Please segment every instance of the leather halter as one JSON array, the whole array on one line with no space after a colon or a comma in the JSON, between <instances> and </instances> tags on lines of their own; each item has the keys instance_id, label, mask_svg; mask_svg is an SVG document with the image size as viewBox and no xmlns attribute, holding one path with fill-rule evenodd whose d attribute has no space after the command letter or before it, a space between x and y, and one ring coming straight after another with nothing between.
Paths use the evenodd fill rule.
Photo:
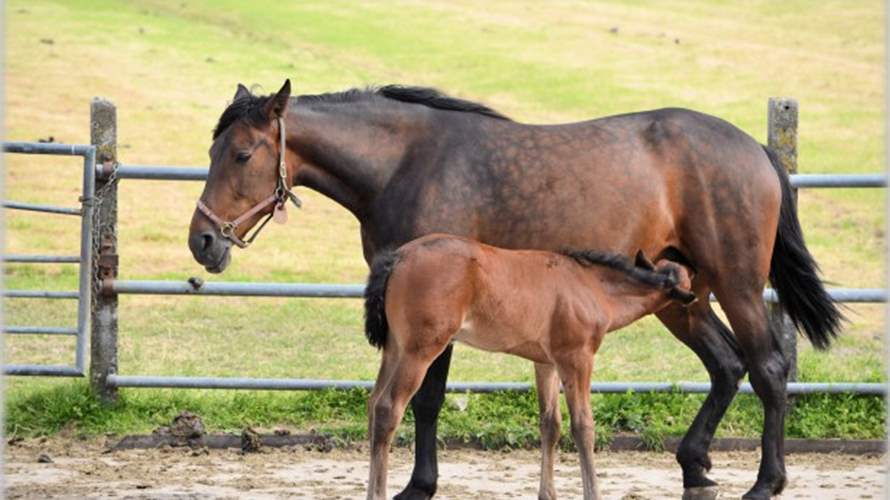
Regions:
<instances>
[{"instance_id":1,"label":"leather halter","mask_svg":"<svg viewBox=\"0 0 890 500\"><path fill-rule=\"evenodd\" d=\"M262 229L277 212L286 210L285 204L289 199L297 208L301 208L301 202L288 186L287 181L287 170L285 160L286 145L285 140L285 125L282 117L278 117L278 121L280 133L280 148L277 183L273 194L263 200L243 214L231 221L225 221L215 213L200 200L197 201L197 209L218 226L221 236L229 240L240 248L247 248L254 240ZM273 204L273 209L248 239L243 240L235 234L235 229L258 213L266 209Z\"/></svg>"}]
</instances>

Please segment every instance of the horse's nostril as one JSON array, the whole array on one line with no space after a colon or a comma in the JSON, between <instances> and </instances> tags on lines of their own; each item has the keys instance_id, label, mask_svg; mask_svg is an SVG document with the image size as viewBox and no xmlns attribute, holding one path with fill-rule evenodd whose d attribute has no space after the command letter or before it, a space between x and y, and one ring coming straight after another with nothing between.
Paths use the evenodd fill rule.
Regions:
<instances>
[{"instance_id":1,"label":"horse's nostril","mask_svg":"<svg viewBox=\"0 0 890 500\"><path fill-rule=\"evenodd\" d=\"M202 244L201 248L202 252L207 251L212 245L214 241L215 237L213 233L209 232L204 232L206 233L201 234L201 244Z\"/></svg>"}]
</instances>

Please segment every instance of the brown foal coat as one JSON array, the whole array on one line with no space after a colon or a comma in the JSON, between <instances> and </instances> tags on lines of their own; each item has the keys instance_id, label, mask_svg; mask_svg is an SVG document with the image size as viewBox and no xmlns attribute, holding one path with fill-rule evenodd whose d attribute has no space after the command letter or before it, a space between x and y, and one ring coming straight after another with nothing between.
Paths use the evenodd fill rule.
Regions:
<instances>
[{"instance_id":1,"label":"brown foal coat","mask_svg":"<svg viewBox=\"0 0 890 500\"><path fill-rule=\"evenodd\" d=\"M553 458L559 435L558 382L564 386L571 417L572 435L580 454L585 498L598 498L592 459L594 440L589 394L593 358L606 334L668 305L675 298L695 298L682 292L691 288L690 271L678 264L664 259L653 267L640 253L637 260L645 266L636 268L627 261L613 257L610 264L585 261L567 254L542 251L501 249L460 237L434 234L409 242L392 255L386 276L371 276L370 281L384 279L384 313L389 332L367 332L371 341L383 347L383 362L369 404L369 430L371 438L371 467L368 498L380 499L386 496L387 458L391 440L408 402L419 387L430 364L452 341L460 341L483 350L513 354L534 361L541 413L542 451L540 498L555 498L552 481ZM379 314L369 298L367 315ZM636 273L649 277L648 283L632 276Z\"/></svg>"}]
</instances>

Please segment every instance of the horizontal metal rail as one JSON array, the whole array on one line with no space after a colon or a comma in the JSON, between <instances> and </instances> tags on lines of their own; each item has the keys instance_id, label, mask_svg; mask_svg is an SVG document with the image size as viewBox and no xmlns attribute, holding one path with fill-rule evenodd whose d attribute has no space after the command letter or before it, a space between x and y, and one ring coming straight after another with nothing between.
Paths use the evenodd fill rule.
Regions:
<instances>
[{"instance_id":1,"label":"horizontal metal rail","mask_svg":"<svg viewBox=\"0 0 890 500\"><path fill-rule=\"evenodd\" d=\"M887 179L885 174L873 173L871 174L794 174L790 176L792 186L803 188L846 188L887 187ZM206 180L208 173L208 167L118 164L116 177L124 179L198 181ZM108 167L97 165L97 173L100 177L109 175Z\"/></svg>"},{"instance_id":2,"label":"horizontal metal rail","mask_svg":"<svg viewBox=\"0 0 890 500\"><path fill-rule=\"evenodd\" d=\"M76 328L54 327L21 326L4 326L3 332L9 334L38 334L61 335L77 335L78 331Z\"/></svg>"},{"instance_id":3,"label":"horizontal metal rail","mask_svg":"<svg viewBox=\"0 0 890 500\"><path fill-rule=\"evenodd\" d=\"M7 254L2 256L2 261L10 263L80 263L80 256L66 256L44 255Z\"/></svg>"},{"instance_id":4,"label":"horizontal metal rail","mask_svg":"<svg viewBox=\"0 0 890 500\"><path fill-rule=\"evenodd\" d=\"M1 295L6 298L48 299L80 299L79 292L63 291L30 290L4 290Z\"/></svg>"},{"instance_id":5,"label":"horizontal metal rail","mask_svg":"<svg viewBox=\"0 0 890 500\"><path fill-rule=\"evenodd\" d=\"M70 377L80 377L84 376L83 370L76 367L52 365L4 365L4 373L7 375L47 376Z\"/></svg>"},{"instance_id":6,"label":"horizontal metal rail","mask_svg":"<svg viewBox=\"0 0 890 500\"><path fill-rule=\"evenodd\" d=\"M13 153L36 154L82 156L87 156L94 147L93 145L75 145L52 143L14 142L4 142L2 146L4 152Z\"/></svg>"},{"instance_id":7,"label":"horizontal metal rail","mask_svg":"<svg viewBox=\"0 0 890 500\"><path fill-rule=\"evenodd\" d=\"M226 282L126 280L108 280L104 292L122 294L239 296L293 297L315 298L319 297L338 298L362 298L364 291L364 284L328 284L282 283ZM887 301L887 292L883 289L834 288L827 290L833 299L839 302L854 302L877 303ZM764 293L764 299L771 302L776 302L776 295L773 289L766 289Z\"/></svg>"},{"instance_id":8,"label":"horizontal metal rail","mask_svg":"<svg viewBox=\"0 0 890 500\"><path fill-rule=\"evenodd\" d=\"M879 288L829 288L827 291L829 295L835 302L850 303L880 303L888 301L887 290ZM766 289L764 292L764 300L768 302L777 302L777 296L774 289ZM712 295L710 300L715 301L715 297Z\"/></svg>"},{"instance_id":9,"label":"horizontal metal rail","mask_svg":"<svg viewBox=\"0 0 890 500\"><path fill-rule=\"evenodd\" d=\"M209 168L205 167L188 167L166 166L144 165L134 165L118 164L116 174L116 178L127 179L160 180L184 180L197 181L206 180ZM106 176L110 173L104 165L97 165L97 173L101 176Z\"/></svg>"},{"instance_id":10,"label":"horizontal metal rail","mask_svg":"<svg viewBox=\"0 0 890 500\"><path fill-rule=\"evenodd\" d=\"M109 375L108 384L118 387L220 389L286 390L372 389L375 383L371 381L364 381L222 377L138 376ZM591 384L591 392L604 394L625 393L630 391L640 393L690 393L705 394L710 391L711 384L704 382L596 382ZM884 395L887 391L887 384L877 383L788 383L787 390L789 395L810 394L846 393L872 395ZM533 390L533 384L509 382L456 382L447 384L446 388L447 392L466 393L486 393L507 391L514 392L527 392ZM752 385L745 383L740 386L741 393L753 393Z\"/></svg>"},{"instance_id":11,"label":"horizontal metal rail","mask_svg":"<svg viewBox=\"0 0 890 500\"><path fill-rule=\"evenodd\" d=\"M4 208L10 209L48 213L80 216L82 213L80 209L47 205L25 203L9 201L4 201L2 204Z\"/></svg>"},{"instance_id":12,"label":"horizontal metal rail","mask_svg":"<svg viewBox=\"0 0 890 500\"><path fill-rule=\"evenodd\" d=\"M882 174L791 174L791 185L800 188L875 188L887 186L887 177Z\"/></svg>"},{"instance_id":13,"label":"horizontal metal rail","mask_svg":"<svg viewBox=\"0 0 890 500\"><path fill-rule=\"evenodd\" d=\"M104 291L121 294L201 295L280 297L335 298L358 298L363 296L364 285L358 284L320 284L298 283L264 283L242 282L202 282L173 281L109 280L105 283L111 286Z\"/></svg>"}]
</instances>

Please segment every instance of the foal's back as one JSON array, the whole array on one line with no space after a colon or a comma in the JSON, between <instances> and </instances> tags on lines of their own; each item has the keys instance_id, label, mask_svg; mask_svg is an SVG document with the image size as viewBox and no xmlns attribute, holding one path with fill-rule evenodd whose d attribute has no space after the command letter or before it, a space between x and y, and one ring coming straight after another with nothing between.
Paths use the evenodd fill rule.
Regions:
<instances>
[{"instance_id":1,"label":"foal's back","mask_svg":"<svg viewBox=\"0 0 890 500\"><path fill-rule=\"evenodd\" d=\"M603 312L599 305L595 274L597 270L583 269L568 256L551 252L501 249L464 238L434 233L415 240L398 249L398 262L389 280L386 298L386 312L392 335L404 342L429 342L431 348L443 341L458 340L483 350L512 353L539 362L551 362L552 344L558 344L563 348L577 348L590 341L595 331L605 329ZM587 332L586 337L570 336L571 332Z\"/></svg>"}]
</instances>

